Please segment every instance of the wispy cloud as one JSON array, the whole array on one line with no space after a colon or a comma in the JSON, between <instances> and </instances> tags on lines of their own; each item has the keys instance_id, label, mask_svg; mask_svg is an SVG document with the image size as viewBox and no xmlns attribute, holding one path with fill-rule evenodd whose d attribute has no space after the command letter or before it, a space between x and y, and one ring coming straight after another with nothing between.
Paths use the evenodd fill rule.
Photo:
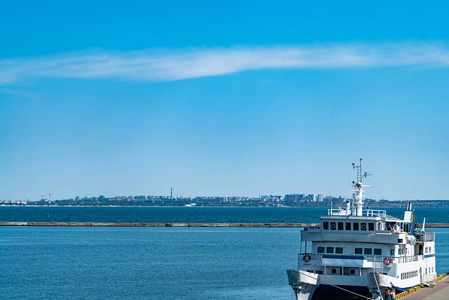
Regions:
<instances>
[{"instance_id":1,"label":"wispy cloud","mask_svg":"<svg viewBox=\"0 0 449 300\"><path fill-rule=\"evenodd\" d=\"M86 79L111 78L126 80L153 81L169 81L229 74L246 70L294 68L298 69L313 68L340 68L424 65L440 67L449 67L449 47L442 43L414 43L406 44L362 45L324 45L302 46L281 46L261 47L241 46L226 48L194 48L178 50L150 50L127 52L119 52L98 50L94 51L78 52L35 58L17 58L0 60L0 85L8 85L26 80L42 78L82 78Z\"/></svg>"}]
</instances>

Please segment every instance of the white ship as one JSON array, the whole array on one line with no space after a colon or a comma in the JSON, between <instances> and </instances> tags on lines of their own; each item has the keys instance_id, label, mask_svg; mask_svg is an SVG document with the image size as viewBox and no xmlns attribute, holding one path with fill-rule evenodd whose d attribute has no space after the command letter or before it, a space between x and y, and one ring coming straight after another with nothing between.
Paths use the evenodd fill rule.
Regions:
<instances>
[{"instance_id":1,"label":"white ship","mask_svg":"<svg viewBox=\"0 0 449 300\"><path fill-rule=\"evenodd\" d=\"M297 270L287 270L289 282L295 293L297 300L304 299L382 299L386 289L394 287L399 290L406 289L427 282L436 278L435 258L435 232L425 232L424 223L419 231L415 229L412 205L408 204L404 214L404 218L400 219L387 215L385 210L375 210L363 207L363 188L368 186L362 184L362 179L370 174L362 173L362 159L360 159L360 166L352 165L357 171L357 181L353 182L354 190L353 202L348 201L345 208L329 209L327 216L320 217L320 226L315 228L305 228L301 233L301 242Z\"/></svg>"}]
</instances>

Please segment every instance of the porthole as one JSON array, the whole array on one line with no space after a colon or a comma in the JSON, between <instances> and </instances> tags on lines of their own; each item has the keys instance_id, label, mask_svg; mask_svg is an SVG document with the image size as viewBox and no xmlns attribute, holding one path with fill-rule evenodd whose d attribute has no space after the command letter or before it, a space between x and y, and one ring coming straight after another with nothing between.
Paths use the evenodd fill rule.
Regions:
<instances>
[{"instance_id":1,"label":"porthole","mask_svg":"<svg viewBox=\"0 0 449 300\"><path fill-rule=\"evenodd\" d=\"M332 275L333 274L336 274L337 272L337 270L335 268L331 270Z\"/></svg>"},{"instance_id":2,"label":"porthole","mask_svg":"<svg viewBox=\"0 0 449 300\"><path fill-rule=\"evenodd\" d=\"M351 275L354 275L355 274L355 270L353 269L351 269L350 272Z\"/></svg>"}]
</instances>

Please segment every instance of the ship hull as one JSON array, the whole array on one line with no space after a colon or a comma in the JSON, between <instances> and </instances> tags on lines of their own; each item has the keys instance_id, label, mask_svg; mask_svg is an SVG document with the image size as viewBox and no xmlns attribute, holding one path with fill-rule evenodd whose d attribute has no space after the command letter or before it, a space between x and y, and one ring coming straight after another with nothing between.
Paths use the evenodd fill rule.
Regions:
<instances>
[{"instance_id":1,"label":"ship hull","mask_svg":"<svg viewBox=\"0 0 449 300\"><path fill-rule=\"evenodd\" d=\"M357 295L362 295L368 298L372 298L372 294L368 291L370 290L365 286L348 286L346 285L338 286L339 288L329 285L319 285L315 290L310 300L318 300L337 299L358 300L363 299Z\"/></svg>"},{"instance_id":2,"label":"ship hull","mask_svg":"<svg viewBox=\"0 0 449 300\"><path fill-rule=\"evenodd\" d=\"M295 293L297 300L343 299L360 299L360 296L375 299L382 299L381 295L384 293L386 288L390 288L394 285L402 289L413 287L422 283L415 280L399 280L396 278L382 274L370 274L366 276L346 276L324 275L315 274L300 270L287 270L289 282Z\"/></svg>"}]
</instances>

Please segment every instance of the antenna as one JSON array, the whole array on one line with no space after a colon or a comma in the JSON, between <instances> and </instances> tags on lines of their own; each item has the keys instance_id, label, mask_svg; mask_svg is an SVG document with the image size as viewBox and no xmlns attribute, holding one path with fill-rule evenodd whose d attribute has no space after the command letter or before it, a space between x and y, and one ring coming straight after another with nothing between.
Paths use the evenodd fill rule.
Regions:
<instances>
[{"instance_id":1,"label":"antenna","mask_svg":"<svg viewBox=\"0 0 449 300\"><path fill-rule=\"evenodd\" d=\"M353 181L353 187L356 189L354 190L355 194L354 200L356 203L356 207L357 207L356 211L356 215L358 216L362 216L363 195L363 187L368 187L367 185L363 185L362 183L363 177L368 177L366 176L372 175L366 172L362 174L362 158L360 158L360 165L355 165L355 163L352 163L353 169L357 169L357 182Z\"/></svg>"},{"instance_id":2,"label":"antenna","mask_svg":"<svg viewBox=\"0 0 449 300\"><path fill-rule=\"evenodd\" d=\"M423 221L423 225L421 231L421 232L425 232L425 225L426 219L425 217Z\"/></svg>"}]
</instances>

